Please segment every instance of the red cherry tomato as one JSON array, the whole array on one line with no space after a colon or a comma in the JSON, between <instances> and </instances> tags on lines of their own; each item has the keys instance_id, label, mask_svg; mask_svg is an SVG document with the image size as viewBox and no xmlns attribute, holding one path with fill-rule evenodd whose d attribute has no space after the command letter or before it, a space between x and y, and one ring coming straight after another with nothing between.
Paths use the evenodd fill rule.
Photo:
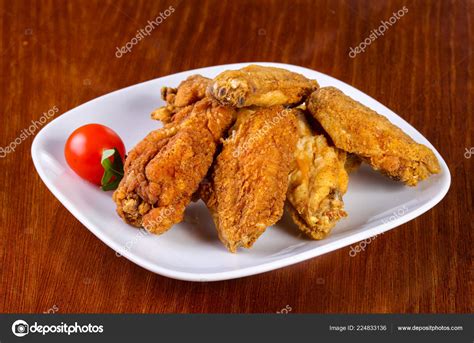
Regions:
<instances>
[{"instance_id":1,"label":"red cherry tomato","mask_svg":"<svg viewBox=\"0 0 474 343\"><path fill-rule=\"evenodd\" d=\"M102 154L104 150L116 148L124 161L125 154L125 147L120 137L114 131L107 127L99 124L88 124L77 129L71 134L66 143L65 148L65 157L68 164L76 173L84 179L95 184L100 185L104 170L101 164Z\"/></svg>"}]
</instances>

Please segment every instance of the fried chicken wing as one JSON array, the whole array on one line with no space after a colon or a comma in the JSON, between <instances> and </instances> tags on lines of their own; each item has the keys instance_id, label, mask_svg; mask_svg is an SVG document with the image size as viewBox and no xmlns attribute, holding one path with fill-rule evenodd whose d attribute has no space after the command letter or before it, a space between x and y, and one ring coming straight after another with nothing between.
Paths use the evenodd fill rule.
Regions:
<instances>
[{"instance_id":1,"label":"fried chicken wing","mask_svg":"<svg viewBox=\"0 0 474 343\"><path fill-rule=\"evenodd\" d=\"M213 81L209 89L210 93L223 104L230 105L239 108L253 105L258 106L267 107L277 105L291 105L301 103L308 96L319 87L315 80L310 80L299 74L284 69L254 65L250 65L240 70L228 70L218 75Z\"/></svg>"},{"instance_id":2,"label":"fried chicken wing","mask_svg":"<svg viewBox=\"0 0 474 343\"><path fill-rule=\"evenodd\" d=\"M162 88L161 93L162 99L168 103L164 106L159 108L152 112L151 119L159 120L165 123L171 122L174 115L181 109L186 106L193 104L206 96L206 91L210 84L211 80L200 75L192 75L179 84L178 88L164 87Z\"/></svg>"},{"instance_id":3,"label":"fried chicken wing","mask_svg":"<svg viewBox=\"0 0 474 343\"><path fill-rule=\"evenodd\" d=\"M298 227L312 239L322 239L326 237L339 219L348 216L344 210L342 196L347 191L348 181L348 172L346 168L347 154L343 151L329 145L324 135L315 133L310 127L302 111L298 112L298 140L295 152L295 162L289 175L289 185L287 195L288 202L287 208Z\"/></svg>"},{"instance_id":4,"label":"fried chicken wing","mask_svg":"<svg viewBox=\"0 0 474 343\"><path fill-rule=\"evenodd\" d=\"M320 123L338 148L356 154L373 167L395 180L401 181L410 186L414 186L420 181L440 171L439 163L433 152L425 146L417 143L400 129L391 123L388 119L347 96L339 90L333 87L326 87L318 90L311 95L308 104L308 108L312 114Z\"/></svg>"},{"instance_id":5,"label":"fried chicken wing","mask_svg":"<svg viewBox=\"0 0 474 343\"><path fill-rule=\"evenodd\" d=\"M125 175L113 196L117 206L117 213L127 222L138 227L143 227L154 234L160 234L166 231L174 224L181 221L186 206L210 167L219 141L232 123L235 117L235 110L220 105L212 99L204 98L193 105L184 107L177 113L173 121L162 128L148 134L128 155L125 165Z\"/></svg>"},{"instance_id":6,"label":"fried chicken wing","mask_svg":"<svg viewBox=\"0 0 474 343\"><path fill-rule=\"evenodd\" d=\"M222 152L218 155L211 174L210 183L206 185L201 193L201 197L207 205L214 219L218 233L220 239L231 252L235 252L239 246L250 248L267 227L275 223L281 218L288 185L288 175L293 157L297 136L296 119L292 110L285 109L279 105L274 107L245 109L238 111L237 121L229 138L224 141Z\"/></svg>"}]
</instances>

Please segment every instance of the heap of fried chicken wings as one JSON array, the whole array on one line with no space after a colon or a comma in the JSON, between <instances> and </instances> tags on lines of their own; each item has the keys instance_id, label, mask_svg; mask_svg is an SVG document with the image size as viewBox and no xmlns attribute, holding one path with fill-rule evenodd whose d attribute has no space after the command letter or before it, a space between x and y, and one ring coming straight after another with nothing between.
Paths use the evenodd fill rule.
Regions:
<instances>
[{"instance_id":1,"label":"heap of fried chicken wings","mask_svg":"<svg viewBox=\"0 0 474 343\"><path fill-rule=\"evenodd\" d=\"M152 118L163 122L163 127L150 133L129 152L125 165L125 175L113 196L119 215L128 223L156 234L164 233L173 225L183 220L185 208L194 199L202 199L211 213L220 239L230 252L236 252L239 247L250 248L267 228L278 222L286 208L300 230L313 239L324 239L340 219L346 217L343 198L347 190L350 174L362 161L391 178L412 186L440 170L437 159L430 149L416 142L385 118L332 87L320 88L316 80L310 80L299 74L278 68L251 65L243 69L225 71L212 80L199 75L190 76L176 88L164 87L161 93L166 105L152 112Z\"/></svg>"}]
</instances>

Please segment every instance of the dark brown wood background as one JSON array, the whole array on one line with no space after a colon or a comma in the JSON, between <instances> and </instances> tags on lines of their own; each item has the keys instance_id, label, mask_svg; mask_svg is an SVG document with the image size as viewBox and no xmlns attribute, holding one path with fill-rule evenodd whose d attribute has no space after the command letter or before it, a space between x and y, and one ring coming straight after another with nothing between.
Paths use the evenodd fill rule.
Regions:
<instances>
[{"instance_id":1,"label":"dark brown wood background","mask_svg":"<svg viewBox=\"0 0 474 343\"><path fill-rule=\"evenodd\" d=\"M275 61L304 66L329 74L352 85L380 101L405 118L434 144L448 163L452 174L451 190L443 201L424 215L378 238L354 258L349 257L348 247L293 266L251 277L215 283L194 283L172 280L149 272L123 258L116 258L114 252L79 223L50 193L35 172L30 155L31 138L21 144L15 152L0 160L0 312L7 312L205 312L276 312L290 305L292 313L311 312L471 312L473 308L473 236L472 168L474 158L464 158L465 149L473 146L474 1L351 1L347 0L307 1L100 1L26 1L0 0L0 101L1 107L0 146L6 146L44 112L56 105L62 113L96 97L126 86L177 72L206 66L247 61ZM123 45L151 20L171 5L177 10L170 17L122 58L115 58L116 47ZM405 5L409 11L381 37L353 59L348 56L350 47L355 47L386 19Z\"/></svg>"}]
</instances>

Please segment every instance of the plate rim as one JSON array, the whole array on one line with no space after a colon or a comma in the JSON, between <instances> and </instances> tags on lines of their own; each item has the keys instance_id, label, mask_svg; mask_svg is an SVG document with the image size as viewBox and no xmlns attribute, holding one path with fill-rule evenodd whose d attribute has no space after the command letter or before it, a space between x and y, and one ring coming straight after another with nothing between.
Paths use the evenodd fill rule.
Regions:
<instances>
[{"instance_id":1,"label":"plate rim","mask_svg":"<svg viewBox=\"0 0 474 343\"><path fill-rule=\"evenodd\" d=\"M116 251L121 251L121 255L136 264L152 272L168 277L185 281L206 282L226 280L250 276L289 266L324 254L341 248L385 232L402 225L423 214L435 206L446 196L451 184L451 174L447 165L443 158L427 138L403 118L380 102L369 95L350 85L329 75L305 67L289 64L274 62L243 62L237 63L217 65L188 70L162 76L119 89L90 100L71 109L57 117L42 128L34 138L31 148L31 153L34 166L41 179L48 189L75 218L106 245ZM80 107L97 101L106 96L167 77L178 77L183 74L194 73L199 73L210 68L227 68L231 69L240 68L250 64L255 64L279 67L291 67L317 73L341 83L362 94L372 101L383 106L423 138L434 152L440 163L441 168L446 177L445 182L441 182L440 187L433 198L418 208L392 221L387 222L354 234L306 251L264 263L228 271L214 272L199 272L195 273L175 270L158 265L143 259L131 251L121 249L120 245L109 238L100 228L95 225L54 186L40 163L39 154L40 144L47 135L48 131L60 121L66 120L73 115L72 111Z\"/></svg>"}]
</instances>

